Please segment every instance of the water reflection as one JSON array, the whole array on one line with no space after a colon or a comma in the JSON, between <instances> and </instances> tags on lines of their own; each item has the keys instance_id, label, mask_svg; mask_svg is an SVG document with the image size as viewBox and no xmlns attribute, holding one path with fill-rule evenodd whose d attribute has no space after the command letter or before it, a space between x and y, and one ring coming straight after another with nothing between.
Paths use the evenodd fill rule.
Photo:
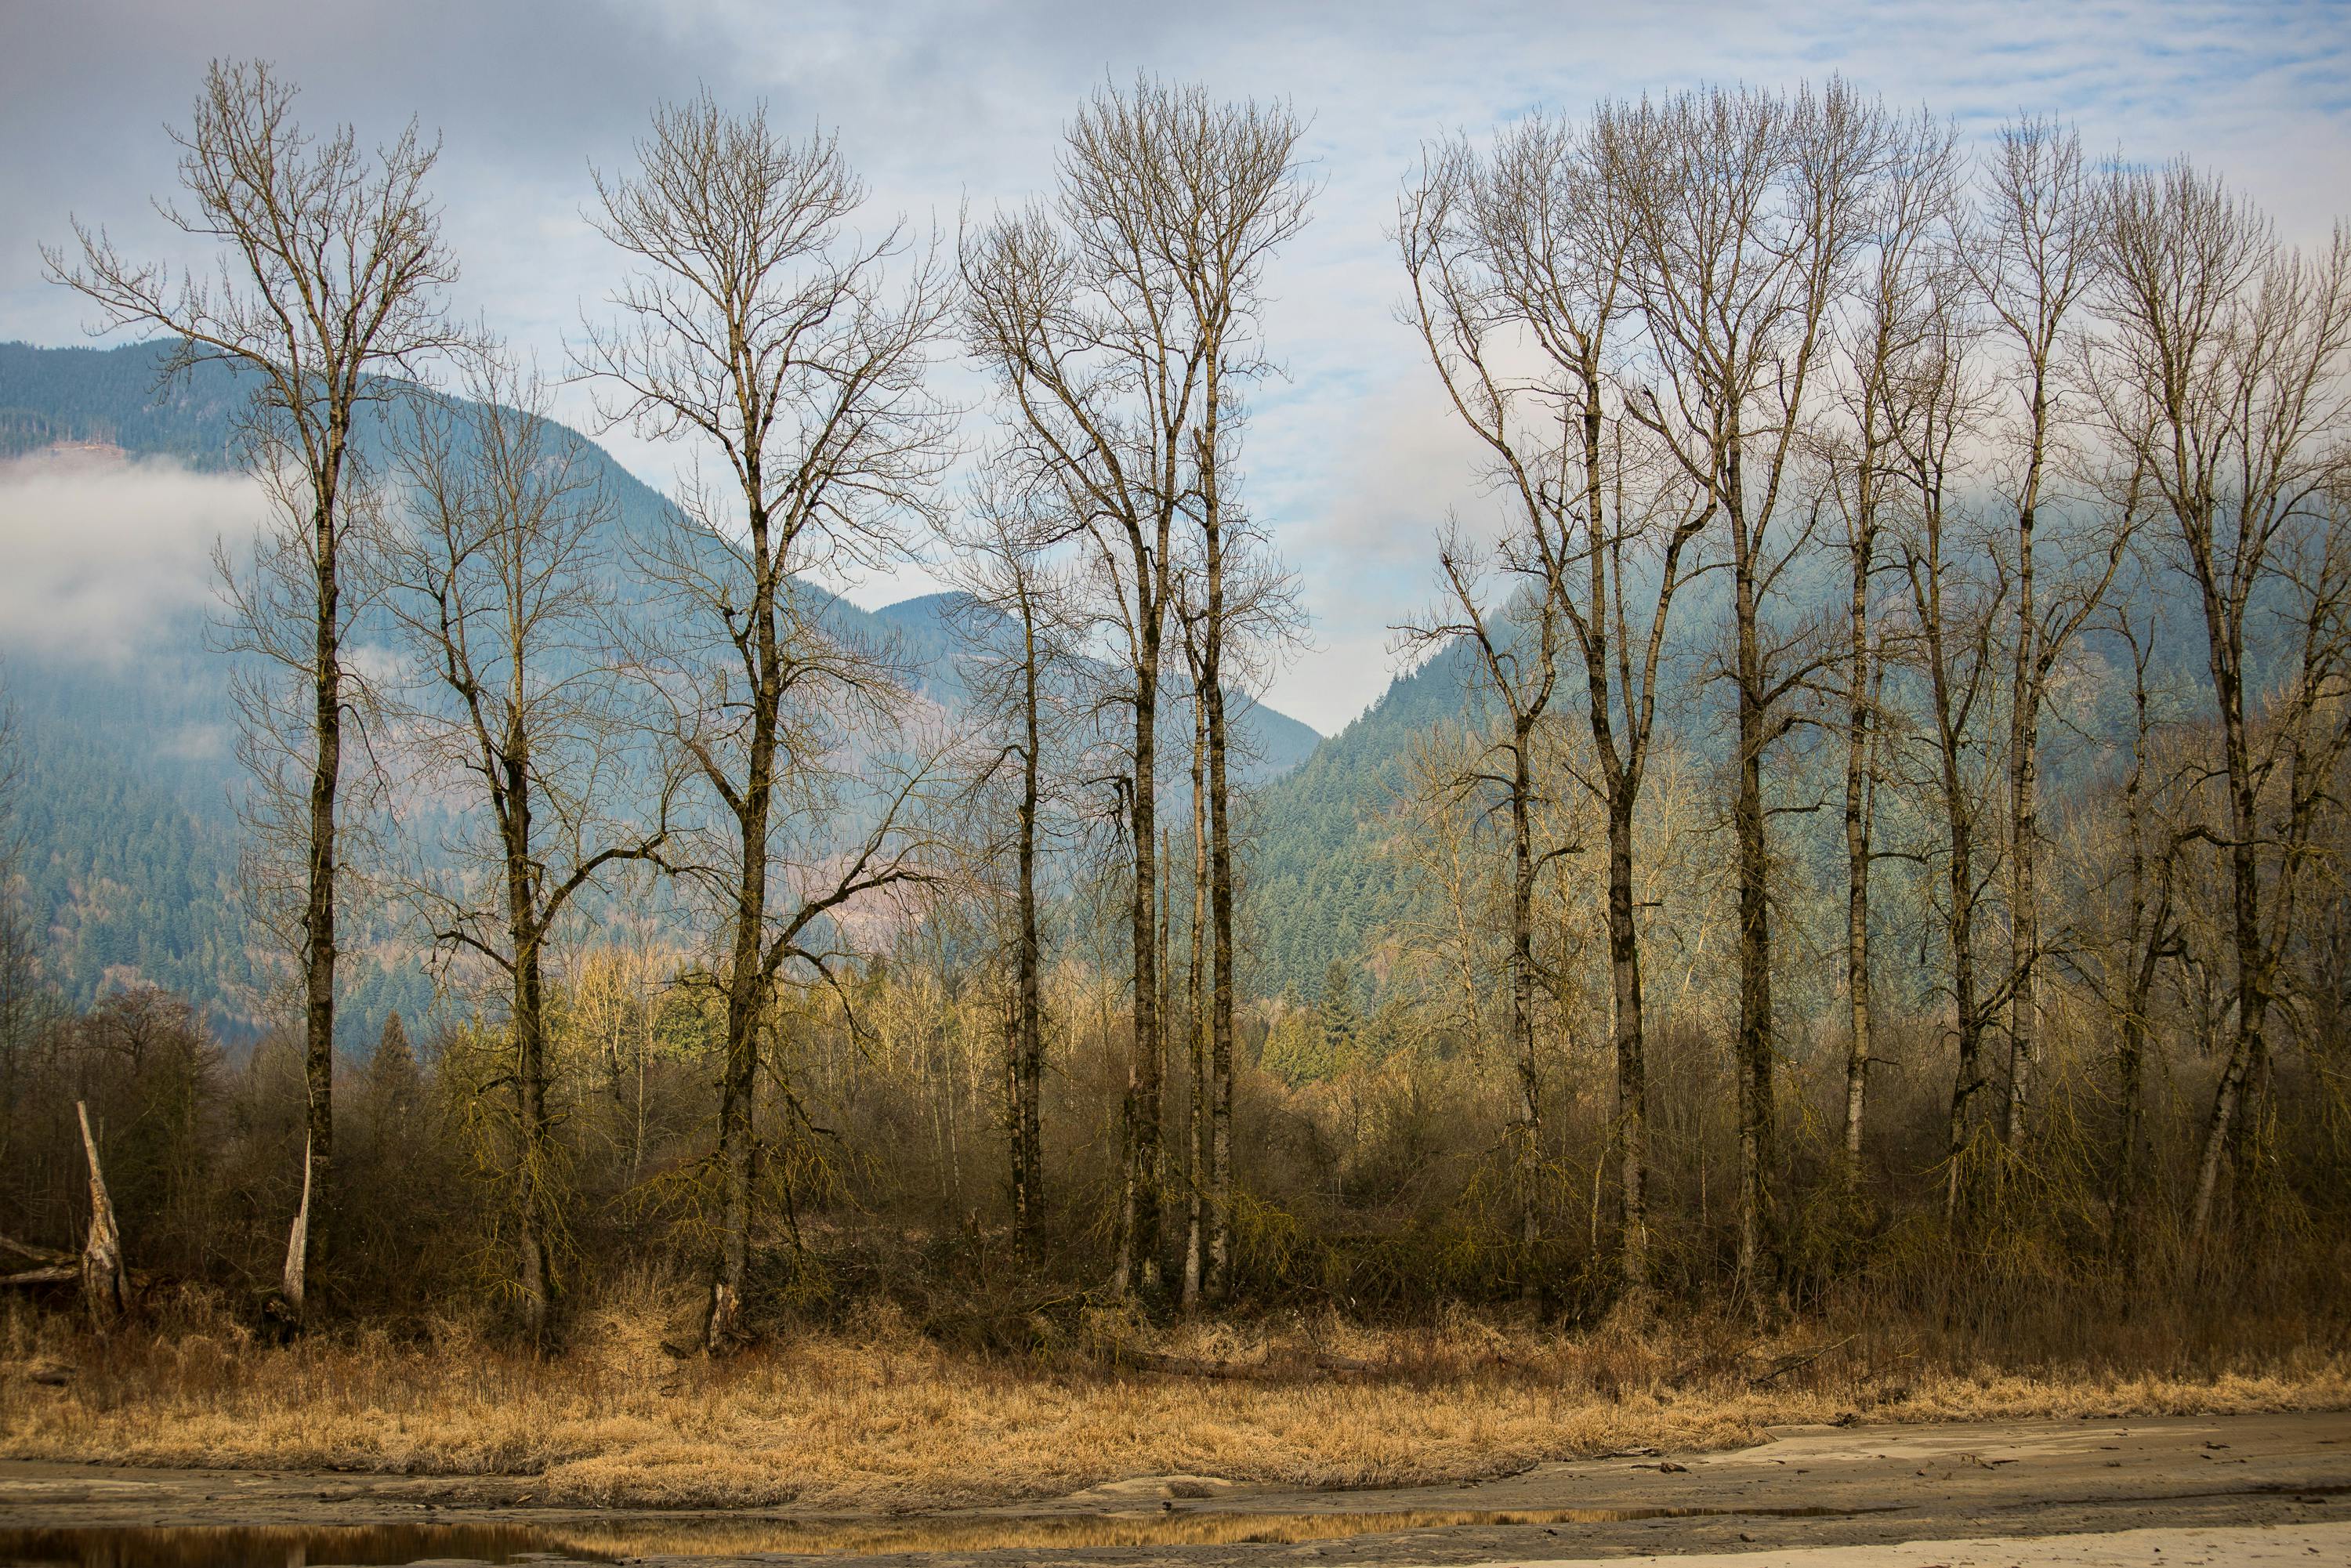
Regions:
<instances>
[{"instance_id":1,"label":"water reflection","mask_svg":"<svg viewBox=\"0 0 2351 1568\"><path fill-rule=\"evenodd\" d=\"M434 1559L509 1563L549 1561L606 1563L643 1556L842 1555L1195 1545L1295 1544L1410 1531L1523 1525L1592 1524L1736 1513L1813 1517L1844 1513L1841 1510L1604 1509L1512 1510L1416 1510L1276 1514L1208 1510L1144 1514L965 1515L876 1521L803 1521L741 1517L619 1517L550 1524L395 1524L376 1526L123 1528L0 1531L0 1565L14 1568L316 1568L324 1564L389 1565Z\"/></svg>"},{"instance_id":2,"label":"water reflection","mask_svg":"<svg viewBox=\"0 0 2351 1568\"><path fill-rule=\"evenodd\" d=\"M109 1528L47 1530L0 1530L0 1563L9 1568L310 1568L319 1564L359 1565L404 1564L435 1557L504 1563L555 1558L604 1562L604 1555L535 1527L495 1524L388 1524L363 1526Z\"/></svg>"}]
</instances>

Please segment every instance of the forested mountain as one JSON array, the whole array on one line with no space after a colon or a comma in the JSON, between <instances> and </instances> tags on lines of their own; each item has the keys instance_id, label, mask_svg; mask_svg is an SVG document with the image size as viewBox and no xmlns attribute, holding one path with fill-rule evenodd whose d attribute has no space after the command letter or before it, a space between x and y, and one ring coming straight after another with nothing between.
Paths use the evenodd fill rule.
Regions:
<instances>
[{"instance_id":1,"label":"forested mountain","mask_svg":"<svg viewBox=\"0 0 2351 1568\"><path fill-rule=\"evenodd\" d=\"M197 998L235 1028L254 1027L255 981L234 900L239 833L230 803L235 787L224 657L207 646L206 610L190 606L143 628L138 661L121 667L92 661L88 651L5 643L9 686L26 730L30 890L68 996L87 1000L112 976L136 975ZM1255 994L1314 996L1331 963L1364 964L1421 892L1390 848L1410 745L1461 719L1475 683L1469 651L1457 644L1399 676L1366 713L1327 739L1275 709L1253 705L1237 714L1249 787L1244 985ZM199 473L233 469L235 373L209 365L155 397L160 346L58 350L0 344L0 446L16 457L67 443L118 446L130 457L169 457ZM917 596L870 612L834 598L824 608L852 635L893 649L926 699L954 712L968 701L956 667L957 594ZM391 1009L413 1015L430 1002L431 981L414 957L357 963L347 1038L371 1041ZM593 455L627 528L666 503L598 449ZM1827 868L1840 849L1828 815L1786 818L1792 859ZM2076 727L2122 725L2118 691L2101 691L2093 659ZM1726 737L1686 712L1681 738L1701 756L1714 755ZM2168 638L2164 661L2178 682L2198 679L2189 643ZM2057 744L2049 763L2059 783L2096 748ZM1679 622L1701 634L1710 605L1694 598ZM2169 619L2183 629L2193 618L2184 602ZM1171 713L1169 734L1189 733Z\"/></svg>"},{"instance_id":2,"label":"forested mountain","mask_svg":"<svg viewBox=\"0 0 2351 1568\"><path fill-rule=\"evenodd\" d=\"M238 894L240 843L227 656L214 648L208 585L198 585L160 612L119 628L120 646L49 645L26 629L0 629L6 689L16 711L25 770L21 812L27 900L44 936L47 971L68 1001L85 1004L108 987L140 978L191 996L233 1035L260 1028L265 987ZM0 461L67 456L95 470L158 458L201 476L235 472L235 413L243 391L235 371L210 364L158 391L162 346L53 349L0 343ZM826 595L822 612L842 631L866 643L892 648L926 698L954 711L967 701L956 670L956 595L933 593L870 612ZM372 1041L393 1009L413 1018L431 1004L432 982L415 954L389 943L356 956L338 1031L350 1045ZM1270 708L1252 706L1236 718L1250 780L1272 779L1307 758L1318 738L1312 729ZM651 519L664 499L591 445L590 456L626 531Z\"/></svg>"},{"instance_id":3,"label":"forested mountain","mask_svg":"<svg viewBox=\"0 0 2351 1568\"><path fill-rule=\"evenodd\" d=\"M1462 721L1473 668L1467 645L1456 644L1394 680L1379 700L1347 727L1323 741L1301 765L1264 786L1252 803L1249 886L1259 989L1311 996L1333 960L1351 966L1360 962L1416 894L1395 860L1383 850L1396 829L1392 814L1408 784L1403 768L1413 739Z\"/></svg>"}]
</instances>

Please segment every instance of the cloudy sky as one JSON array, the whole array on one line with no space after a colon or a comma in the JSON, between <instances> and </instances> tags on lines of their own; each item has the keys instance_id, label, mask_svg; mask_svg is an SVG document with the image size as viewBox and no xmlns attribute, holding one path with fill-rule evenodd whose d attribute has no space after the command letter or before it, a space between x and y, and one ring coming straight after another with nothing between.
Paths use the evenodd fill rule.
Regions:
<instances>
[{"instance_id":1,"label":"cloudy sky","mask_svg":"<svg viewBox=\"0 0 2351 1568\"><path fill-rule=\"evenodd\" d=\"M1836 72L1902 106L1925 105L1977 134L2018 110L2072 117L2092 148L2151 158L2185 151L2219 168L2270 208L2290 238L2315 239L2351 207L2351 4L2012 4L1944 5L1850 0L1787 6L1677 0L1472 4L1132 3L785 4L771 0L0 0L0 339L79 342L84 313L73 298L40 283L37 243L65 236L68 212L108 224L128 249L163 252L169 241L145 206L172 179L164 122L182 122L205 58L260 54L302 85L305 118L387 134L413 113L446 138L438 187L465 269L463 304L553 366L610 285L614 263L580 218L589 167L620 166L651 102L705 85L730 103L764 97L785 123L833 128L874 189L874 213L953 227L958 209L1026 196L1047 180L1058 125L1092 85L1144 71L1203 81L1222 94L1289 97L1311 121L1309 150L1323 188L1311 225L1274 271L1270 330L1285 379L1262 390L1247 454L1250 504L1274 528L1314 618L1311 644L1278 680L1271 701L1327 732L1374 699L1392 673L1389 628L1426 601L1436 526L1480 504L1466 448L1447 427L1411 337L1393 318L1401 280L1388 237L1397 185L1427 136L1484 129L1531 110L1727 79L1781 86ZM648 480L665 482L677 455L617 436L611 444ZM882 603L928 586L918 571L851 585L861 602ZM564 411L589 423L584 391Z\"/></svg>"}]
</instances>

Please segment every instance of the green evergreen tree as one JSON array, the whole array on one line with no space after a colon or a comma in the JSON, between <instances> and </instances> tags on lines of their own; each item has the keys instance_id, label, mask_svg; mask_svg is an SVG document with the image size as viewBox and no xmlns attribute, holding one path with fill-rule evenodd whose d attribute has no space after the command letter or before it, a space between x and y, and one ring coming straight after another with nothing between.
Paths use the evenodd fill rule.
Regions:
<instances>
[{"instance_id":1,"label":"green evergreen tree","mask_svg":"<svg viewBox=\"0 0 2351 1568\"><path fill-rule=\"evenodd\" d=\"M1355 998L1353 978L1345 961L1333 957L1326 967L1320 1014L1322 1029L1324 1059L1331 1071L1337 1071L1353 1053L1362 1030L1362 1017Z\"/></svg>"}]
</instances>

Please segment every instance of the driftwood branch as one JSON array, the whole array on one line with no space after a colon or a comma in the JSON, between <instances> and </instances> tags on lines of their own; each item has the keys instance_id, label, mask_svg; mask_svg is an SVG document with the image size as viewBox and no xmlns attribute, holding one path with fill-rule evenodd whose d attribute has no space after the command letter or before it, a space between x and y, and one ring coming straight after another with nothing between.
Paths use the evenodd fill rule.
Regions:
<instances>
[{"instance_id":1,"label":"driftwood branch","mask_svg":"<svg viewBox=\"0 0 2351 1568\"><path fill-rule=\"evenodd\" d=\"M1749 1387L1760 1387L1851 1343L1857 1335L1849 1335L1843 1339L1814 1350L1783 1358L1768 1370L1750 1380Z\"/></svg>"},{"instance_id":2,"label":"driftwood branch","mask_svg":"<svg viewBox=\"0 0 2351 1568\"><path fill-rule=\"evenodd\" d=\"M1149 1353L1135 1353L1128 1358L1141 1370L1174 1375L1246 1381L1278 1382L1292 1380L1301 1373L1343 1376L1363 1375L1375 1370L1373 1363L1349 1358L1321 1354L1302 1364L1217 1362Z\"/></svg>"}]
</instances>

